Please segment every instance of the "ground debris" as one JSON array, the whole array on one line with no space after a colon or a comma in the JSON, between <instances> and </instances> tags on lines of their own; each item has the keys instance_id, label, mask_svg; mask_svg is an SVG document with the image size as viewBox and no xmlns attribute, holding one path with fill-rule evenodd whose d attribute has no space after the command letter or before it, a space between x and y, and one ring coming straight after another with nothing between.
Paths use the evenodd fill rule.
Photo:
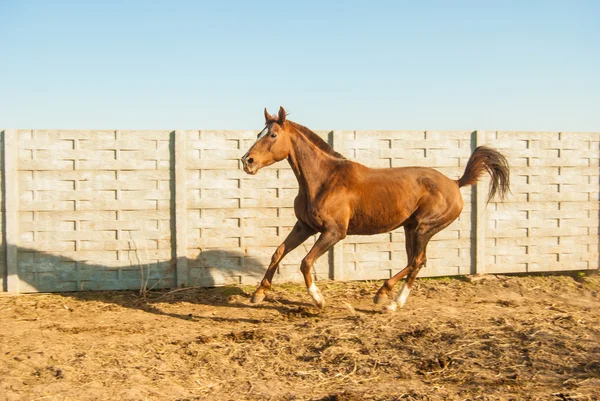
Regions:
<instances>
[{"instance_id":1,"label":"ground debris","mask_svg":"<svg viewBox=\"0 0 600 401\"><path fill-rule=\"evenodd\" d=\"M250 305L251 288L236 286L209 289L195 288L173 291L150 291L143 300L134 292L102 292L29 295L25 297L0 297L0 394L6 394L8 399L227 400L303 400L322 401L471 400L475 401L518 400L600 400L600 279L596 274L574 279L569 276L529 276L474 279L420 279L404 308L391 315L380 313L380 307L372 304L372 297L382 282L325 283L321 287L328 304L323 312L311 304L302 285L276 285L262 304Z\"/></svg>"}]
</instances>

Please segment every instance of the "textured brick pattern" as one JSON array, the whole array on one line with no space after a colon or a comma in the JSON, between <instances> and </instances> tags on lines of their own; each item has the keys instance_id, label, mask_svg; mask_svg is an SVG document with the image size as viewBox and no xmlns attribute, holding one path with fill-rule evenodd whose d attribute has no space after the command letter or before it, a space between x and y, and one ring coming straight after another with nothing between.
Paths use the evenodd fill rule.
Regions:
<instances>
[{"instance_id":1,"label":"textured brick pattern","mask_svg":"<svg viewBox=\"0 0 600 401\"><path fill-rule=\"evenodd\" d=\"M170 133L165 131L41 131L20 130L18 171L20 206L19 214L18 265L19 275L22 281L21 290L58 291L105 289L139 288L143 270L149 286L170 287L174 285L174 273L171 265L170 208Z\"/></svg>"},{"instance_id":2,"label":"textured brick pattern","mask_svg":"<svg viewBox=\"0 0 600 401\"><path fill-rule=\"evenodd\" d=\"M344 155L349 158L367 166L379 168L417 166L432 167L453 179L457 179L463 174L466 163L472 152L474 137L472 132L434 131L356 131L344 133ZM390 277L406 266L407 262L404 239L404 230L400 228L394 232L372 236L354 236L344 239L343 279L381 279ZM463 274L469 274L471 269L472 230L471 201L471 188L463 188L462 193L465 204L462 215L457 220L431 240L427 250L428 262L426 267L421 271L420 276L433 276Z\"/></svg>"},{"instance_id":3,"label":"textured brick pattern","mask_svg":"<svg viewBox=\"0 0 600 401\"><path fill-rule=\"evenodd\" d=\"M254 283L262 277L276 247L283 242L295 222L293 205L298 183L285 160L250 177L242 171L240 158L255 141L257 131L179 131L97 131L17 130L11 140L19 150L10 175L0 177L16 184L10 186L19 204L6 211L5 194L0 198L2 210L2 243L18 245L17 263L6 266L6 245L0 249L0 270L4 290L7 286L7 271L17 266L20 291L61 291L140 288L143 276L149 288L172 287L180 284L209 286L233 283ZM526 272L598 269L600 133L428 131L337 131L318 133L346 157L371 167L430 166L455 179L460 177L475 146L483 144L499 149L508 159L512 169L512 193L505 203L491 202L484 211L476 211L475 188L462 188L465 207L459 219L433 238L428 248L428 263L421 276L451 275L478 272ZM385 235L348 237L329 255L324 255L315 266L317 279L374 279L390 277L406 265L403 229ZM285 258L275 278L276 282L302 280L298 265L315 241L315 236ZM4 239L7 218L18 235ZM7 148L5 131L0 138L2 150Z\"/></svg>"},{"instance_id":4,"label":"textured brick pattern","mask_svg":"<svg viewBox=\"0 0 600 401\"><path fill-rule=\"evenodd\" d=\"M488 132L486 142L497 148L506 155L512 166L512 196L504 203L489 203L488 210L486 245L486 263L488 272L529 272L598 269L598 234L600 133L520 132Z\"/></svg>"}]
</instances>

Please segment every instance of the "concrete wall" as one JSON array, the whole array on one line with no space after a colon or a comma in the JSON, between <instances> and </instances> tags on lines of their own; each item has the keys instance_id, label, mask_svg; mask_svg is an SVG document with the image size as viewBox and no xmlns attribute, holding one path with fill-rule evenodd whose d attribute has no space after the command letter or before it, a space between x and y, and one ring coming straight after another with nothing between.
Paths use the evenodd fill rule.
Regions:
<instances>
[{"instance_id":1,"label":"concrete wall","mask_svg":"<svg viewBox=\"0 0 600 401\"><path fill-rule=\"evenodd\" d=\"M170 187L171 135L169 131L73 131L17 130L18 144L17 177L11 177L18 184L18 273L21 280L21 291L67 291L97 289L139 288L140 272L149 266L151 285L160 279L160 286L175 286L174 270L171 265L171 191Z\"/></svg>"},{"instance_id":2,"label":"concrete wall","mask_svg":"<svg viewBox=\"0 0 600 401\"><path fill-rule=\"evenodd\" d=\"M0 229L1 227L0 236L0 291L6 291L6 278L7 274L6 267L6 254L5 233L6 229L4 215L5 217L5 207L4 196L5 192L4 187L5 182L4 171L4 133L3 130L0 134L0 187L2 192L2 196L0 196L0 209L1 213L0 218Z\"/></svg>"},{"instance_id":3,"label":"concrete wall","mask_svg":"<svg viewBox=\"0 0 600 401\"><path fill-rule=\"evenodd\" d=\"M296 181L286 161L264 169L255 176L247 176L241 169L239 158L255 141L256 131L87 131L7 130L2 132L0 162L2 166L2 246L0 250L0 273L4 291L63 291L140 288L143 282L150 288L190 285L210 286L231 283L255 283L261 278L275 248L284 240L294 223L293 200L298 190ZM317 133L348 158L372 167L431 166L452 178L461 176L472 150L481 143L498 149L507 157L512 168L512 194L506 202L485 204L487 183L461 189L466 205L459 219L433 239L428 248L428 265L419 276L467 274L478 272L530 272L598 269L600 133L551 133L460 131L334 131ZM349 237L316 263L317 279L372 279L389 277L406 265L403 229L385 235ZM314 242L314 237L285 258L275 279L279 281L300 281L299 263Z\"/></svg>"},{"instance_id":4,"label":"concrete wall","mask_svg":"<svg viewBox=\"0 0 600 401\"><path fill-rule=\"evenodd\" d=\"M485 141L506 155L512 166L512 196L504 203L490 203L486 215L487 219L485 247L486 271L495 273L516 272L533 272L598 269L599 207L599 175L600 133L539 132L487 132Z\"/></svg>"}]
</instances>

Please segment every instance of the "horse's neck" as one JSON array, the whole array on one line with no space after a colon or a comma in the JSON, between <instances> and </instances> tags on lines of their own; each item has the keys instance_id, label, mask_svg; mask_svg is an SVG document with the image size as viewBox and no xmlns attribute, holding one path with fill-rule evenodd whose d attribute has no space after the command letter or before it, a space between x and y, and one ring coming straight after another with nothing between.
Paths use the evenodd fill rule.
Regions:
<instances>
[{"instance_id":1,"label":"horse's neck","mask_svg":"<svg viewBox=\"0 0 600 401\"><path fill-rule=\"evenodd\" d=\"M307 139L305 136L299 133L292 139L293 148L288 158L289 163L299 183L300 192L304 192L308 195L309 199L314 199L323 185L327 180L335 162L332 158Z\"/></svg>"}]
</instances>

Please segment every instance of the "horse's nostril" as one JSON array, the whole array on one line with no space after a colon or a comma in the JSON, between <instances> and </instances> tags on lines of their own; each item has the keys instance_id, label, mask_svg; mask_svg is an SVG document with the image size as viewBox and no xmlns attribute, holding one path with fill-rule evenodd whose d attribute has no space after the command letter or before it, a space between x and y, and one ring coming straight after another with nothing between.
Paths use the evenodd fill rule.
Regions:
<instances>
[{"instance_id":1,"label":"horse's nostril","mask_svg":"<svg viewBox=\"0 0 600 401\"><path fill-rule=\"evenodd\" d=\"M250 159L249 157L246 161L248 165L249 163L249 165L253 163L254 159L250 157Z\"/></svg>"}]
</instances>

